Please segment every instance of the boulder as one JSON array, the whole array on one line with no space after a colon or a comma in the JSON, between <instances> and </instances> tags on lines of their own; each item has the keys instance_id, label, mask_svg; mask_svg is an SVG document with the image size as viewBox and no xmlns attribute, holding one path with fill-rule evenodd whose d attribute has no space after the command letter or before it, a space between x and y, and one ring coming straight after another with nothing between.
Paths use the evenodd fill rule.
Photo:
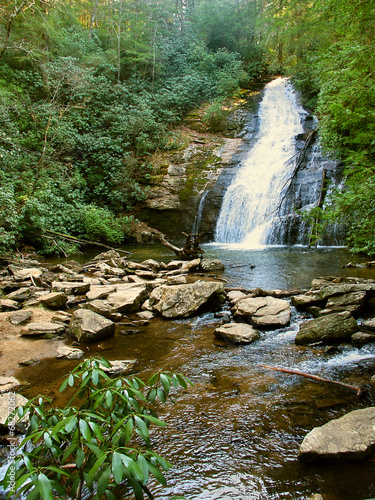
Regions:
<instances>
[{"instance_id":1,"label":"boulder","mask_svg":"<svg viewBox=\"0 0 375 500\"><path fill-rule=\"evenodd\" d=\"M291 313L290 306L288 301L271 297L248 297L238 301L234 307L234 316L243 318L252 323L253 325L264 328L276 328L288 325L290 321Z\"/></svg>"},{"instance_id":2,"label":"boulder","mask_svg":"<svg viewBox=\"0 0 375 500\"><path fill-rule=\"evenodd\" d=\"M52 291L63 292L67 295L84 295L89 291L90 287L90 283L76 282L60 282L54 281L52 284Z\"/></svg>"},{"instance_id":3,"label":"boulder","mask_svg":"<svg viewBox=\"0 0 375 500\"><path fill-rule=\"evenodd\" d=\"M153 280L157 277L155 272L154 272L151 270L135 270L135 275L143 279L148 280Z\"/></svg>"},{"instance_id":4,"label":"boulder","mask_svg":"<svg viewBox=\"0 0 375 500\"><path fill-rule=\"evenodd\" d=\"M162 286L154 289L150 296L149 302L152 309L164 317L171 318L186 318L198 313L201 309L217 308L219 304L223 302L225 298L225 291L223 283L198 281L193 284Z\"/></svg>"},{"instance_id":5,"label":"boulder","mask_svg":"<svg viewBox=\"0 0 375 500\"><path fill-rule=\"evenodd\" d=\"M215 329L214 332L215 335L229 342L237 344L247 344L259 339L260 335L258 331L252 326L247 324L241 323L229 323L220 326Z\"/></svg>"},{"instance_id":6,"label":"boulder","mask_svg":"<svg viewBox=\"0 0 375 500\"><path fill-rule=\"evenodd\" d=\"M200 267L201 259L197 258L189 261L182 261L181 271L183 272L192 273L198 269Z\"/></svg>"},{"instance_id":7,"label":"boulder","mask_svg":"<svg viewBox=\"0 0 375 500\"><path fill-rule=\"evenodd\" d=\"M11 265L10 264L9 269L12 273L16 281L23 281L27 279L34 278L40 278L42 274L42 270L38 268L29 268L21 269L17 268Z\"/></svg>"},{"instance_id":8,"label":"boulder","mask_svg":"<svg viewBox=\"0 0 375 500\"><path fill-rule=\"evenodd\" d=\"M80 359L84 357L84 353L81 349L75 348L65 345L59 345L57 349L57 353L56 358L59 359L67 359L69 360Z\"/></svg>"},{"instance_id":9,"label":"boulder","mask_svg":"<svg viewBox=\"0 0 375 500\"><path fill-rule=\"evenodd\" d=\"M20 307L19 303L17 301L8 299L0 299L0 310L1 312L14 311L18 310Z\"/></svg>"},{"instance_id":10,"label":"boulder","mask_svg":"<svg viewBox=\"0 0 375 500\"><path fill-rule=\"evenodd\" d=\"M69 323L71 318L71 314L63 311L57 311L56 313L51 319L52 322L62 323L67 324Z\"/></svg>"},{"instance_id":11,"label":"boulder","mask_svg":"<svg viewBox=\"0 0 375 500\"><path fill-rule=\"evenodd\" d=\"M113 360L115 361L110 361L111 365L112 366L108 368L101 365L101 369L109 375L118 375L126 373L129 373L133 371L136 364L136 360Z\"/></svg>"},{"instance_id":12,"label":"boulder","mask_svg":"<svg viewBox=\"0 0 375 500\"><path fill-rule=\"evenodd\" d=\"M232 306L233 305L234 305L240 300L248 297L247 294L244 293L238 290L232 290L228 292L228 299Z\"/></svg>"},{"instance_id":13,"label":"boulder","mask_svg":"<svg viewBox=\"0 0 375 500\"><path fill-rule=\"evenodd\" d=\"M110 293L107 298L108 303L119 313L124 314L138 311L144 301L148 299L149 295L149 287L144 283L130 283L128 284L123 284L116 287L116 292Z\"/></svg>"},{"instance_id":14,"label":"boulder","mask_svg":"<svg viewBox=\"0 0 375 500\"><path fill-rule=\"evenodd\" d=\"M151 311L145 310L137 313L137 316L143 320L149 321L150 320L154 318L154 314Z\"/></svg>"},{"instance_id":15,"label":"boulder","mask_svg":"<svg viewBox=\"0 0 375 500\"><path fill-rule=\"evenodd\" d=\"M94 300L82 306L84 309L88 309L115 322L120 320L122 318L122 314L117 311L107 300Z\"/></svg>"},{"instance_id":16,"label":"boulder","mask_svg":"<svg viewBox=\"0 0 375 500\"><path fill-rule=\"evenodd\" d=\"M154 271L159 271L167 268L167 265L166 264L162 262L158 262L152 259L148 259L148 260L142 262L141 264L146 267L151 269Z\"/></svg>"},{"instance_id":17,"label":"boulder","mask_svg":"<svg viewBox=\"0 0 375 500\"><path fill-rule=\"evenodd\" d=\"M346 294L340 295L331 296L328 300L325 307L333 311L348 311L352 313L356 313L362 310L365 305L366 299L366 291L359 291L357 292L351 292Z\"/></svg>"},{"instance_id":18,"label":"boulder","mask_svg":"<svg viewBox=\"0 0 375 500\"><path fill-rule=\"evenodd\" d=\"M361 325L368 330L373 331L375 332L375 318L373 318L371 319L362 321Z\"/></svg>"},{"instance_id":19,"label":"boulder","mask_svg":"<svg viewBox=\"0 0 375 500\"><path fill-rule=\"evenodd\" d=\"M109 276L113 276L122 277L126 275L126 271L118 267L115 267L110 265L105 262L98 262L97 267L104 275Z\"/></svg>"},{"instance_id":20,"label":"boulder","mask_svg":"<svg viewBox=\"0 0 375 500\"><path fill-rule=\"evenodd\" d=\"M63 292L53 292L46 294L41 297L39 299L42 304L51 309L59 309L64 306L68 300L68 299L67 295Z\"/></svg>"},{"instance_id":21,"label":"boulder","mask_svg":"<svg viewBox=\"0 0 375 500\"><path fill-rule=\"evenodd\" d=\"M375 283L367 282L362 283L347 283L331 284L320 288L319 293L323 299L337 295L341 295L348 294L354 292L375 292Z\"/></svg>"},{"instance_id":22,"label":"boulder","mask_svg":"<svg viewBox=\"0 0 375 500\"><path fill-rule=\"evenodd\" d=\"M167 281L168 285L175 285L186 284L187 282L186 276L184 275L178 275L174 276L171 276L167 278Z\"/></svg>"},{"instance_id":23,"label":"boulder","mask_svg":"<svg viewBox=\"0 0 375 500\"><path fill-rule=\"evenodd\" d=\"M86 294L87 300L95 300L97 299L102 300L107 298L110 292L111 293L117 290L115 285L91 285L89 290Z\"/></svg>"},{"instance_id":24,"label":"boulder","mask_svg":"<svg viewBox=\"0 0 375 500\"><path fill-rule=\"evenodd\" d=\"M360 347L371 342L375 342L375 334L373 333L368 333L360 331L355 333L351 336L351 341L354 346Z\"/></svg>"},{"instance_id":25,"label":"boulder","mask_svg":"<svg viewBox=\"0 0 375 500\"><path fill-rule=\"evenodd\" d=\"M301 310L305 310L310 307L315 306L320 306L324 305L325 301L320 295L319 293L311 293L309 292L305 294L299 294L291 297L291 302L297 309Z\"/></svg>"},{"instance_id":26,"label":"boulder","mask_svg":"<svg viewBox=\"0 0 375 500\"><path fill-rule=\"evenodd\" d=\"M311 461L322 460L337 461L362 460L369 456L374 454L375 448L375 407L370 407L353 411L340 418L331 421L320 427L314 428L311 432L307 434L302 443L299 450L299 458L304 461Z\"/></svg>"},{"instance_id":27,"label":"boulder","mask_svg":"<svg viewBox=\"0 0 375 500\"><path fill-rule=\"evenodd\" d=\"M0 394L8 392L13 391L21 386L21 384L15 377L9 376L11 377L4 376L0 376Z\"/></svg>"},{"instance_id":28,"label":"boulder","mask_svg":"<svg viewBox=\"0 0 375 500\"><path fill-rule=\"evenodd\" d=\"M142 270L147 271L149 270L148 266L141 263L140 263L129 261L126 262L126 267L128 271L130 271L134 272L137 270Z\"/></svg>"},{"instance_id":29,"label":"boulder","mask_svg":"<svg viewBox=\"0 0 375 500\"><path fill-rule=\"evenodd\" d=\"M9 318L11 323L16 326L23 325L27 323L32 317L32 311L22 310L20 311L16 311L11 313Z\"/></svg>"},{"instance_id":30,"label":"boulder","mask_svg":"<svg viewBox=\"0 0 375 500\"><path fill-rule=\"evenodd\" d=\"M21 329L21 336L31 336L52 335L56 335L63 334L66 328L64 324L59 323L43 322L36 322L34 323L30 323L26 326Z\"/></svg>"},{"instance_id":31,"label":"boulder","mask_svg":"<svg viewBox=\"0 0 375 500\"><path fill-rule=\"evenodd\" d=\"M174 270L179 269L187 262L180 260L171 260L167 265L167 269L170 270Z\"/></svg>"},{"instance_id":32,"label":"boulder","mask_svg":"<svg viewBox=\"0 0 375 500\"><path fill-rule=\"evenodd\" d=\"M299 326L299 330L295 339L295 343L299 345L305 345L321 341L328 343L338 343L350 339L353 334L357 332L359 328L356 321L349 311L329 314L304 322Z\"/></svg>"},{"instance_id":33,"label":"boulder","mask_svg":"<svg viewBox=\"0 0 375 500\"><path fill-rule=\"evenodd\" d=\"M223 271L225 268L223 264L220 260L216 259L202 259L199 266L201 271L206 272L210 272Z\"/></svg>"},{"instance_id":34,"label":"boulder","mask_svg":"<svg viewBox=\"0 0 375 500\"><path fill-rule=\"evenodd\" d=\"M115 331L115 323L108 319L92 311L85 309L79 309L73 313L70 321L69 328L70 334L75 337L78 341L87 342L94 342L114 335Z\"/></svg>"},{"instance_id":35,"label":"boulder","mask_svg":"<svg viewBox=\"0 0 375 500\"><path fill-rule=\"evenodd\" d=\"M113 250L108 250L110 251L100 253L92 259L92 262L102 261L105 260L116 259L120 258L120 254L117 251Z\"/></svg>"},{"instance_id":36,"label":"boulder","mask_svg":"<svg viewBox=\"0 0 375 500\"><path fill-rule=\"evenodd\" d=\"M24 287L14 291L9 294L5 297L9 300L13 300L19 302L23 302L28 299L31 295L31 291L30 288Z\"/></svg>"}]
</instances>

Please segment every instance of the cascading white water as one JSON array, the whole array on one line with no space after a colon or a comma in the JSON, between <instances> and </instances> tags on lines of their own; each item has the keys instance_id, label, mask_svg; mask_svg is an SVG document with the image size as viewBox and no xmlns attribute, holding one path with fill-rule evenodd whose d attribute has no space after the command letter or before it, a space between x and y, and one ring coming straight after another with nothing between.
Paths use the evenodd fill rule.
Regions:
<instances>
[{"instance_id":1,"label":"cascading white water","mask_svg":"<svg viewBox=\"0 0 375 500\"><path fill-rule=\"evenodd\" d=\"M200 201L197 214L194 221L192 232L194 234L198 233L202 219L203 209L205 200L208 194L208 190L204 192L200 200Z\"/></svg>"},{"instance_id":2,"label":"cascading white water","mask_svg":"<svg viewBox=\"0 0 375 500\"><path fill-rule=\"evenodd\" d=\"M271 229L273 220L278 215L274 213L283 195L283 191L293 170L293 164L287 163L295 153L295 136L303 131L295 95L291 86L285 78L278 78L266 85L264 96L259 109L259 131L255 143L248 156L233 182L227 189L216 226L215 239L216 243L237 243L246 248L253 248L258 247L266 243L268 234Z\"/></svg>"}]
</instances>

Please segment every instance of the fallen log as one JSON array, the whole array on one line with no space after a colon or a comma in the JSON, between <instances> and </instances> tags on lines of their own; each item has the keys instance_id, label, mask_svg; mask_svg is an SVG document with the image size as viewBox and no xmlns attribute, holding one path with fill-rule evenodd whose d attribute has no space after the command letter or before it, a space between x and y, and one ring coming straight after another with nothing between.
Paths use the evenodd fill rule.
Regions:
<instances>
[{"instance_id":1,"label":"fallen log","mask_svg":"<svg viewBox=\"0 0 375 500\"><path fill-rule=\"evenodd\" d=\"M164 235L158 234L153 235L160 240L161 244L173 251L180 260L193 260L197 258L201 258L204 252L199 246L200 238L200 234L188 234L183 232L182 234L186 237L186 242L183 248L180 248L174 245L165 239Z\"/></svg>"},{"instance_id":2,"label":"fallen log","mask_svg":"<svg viewBox=\"0 0 375 500\"><path fill-rule=\"evenodd\" d=\"M337 381L330 379L325 378L310 374L296 370L288 369L287 368L275 367L267 365L259 364L260 367L271 370L278 371L284 373L302 376L309 379L319 382L329 383L341 386L347 388L356 392L357 397L361 397L365 393L365 389L359 386L356 386Z\"/></svg>"},{"instance_id":3,"label":"fallen log","mask_svg":"<svg viewBox=\"0 0 375 500\"><path fill-rule=\"evenodd\" d=\"M123 250L123 249L116 248L99 242L87 240L80 238L75 237L61 233L46 229L45 232L73 242L79 243L83 245L87 244L90 245L102 247L111 250L113 250L127 254L131 255L131 252ZM51 238L47 236L42 234L37 235L46 238L51 239Z\"/></svg>"}]
</instances>

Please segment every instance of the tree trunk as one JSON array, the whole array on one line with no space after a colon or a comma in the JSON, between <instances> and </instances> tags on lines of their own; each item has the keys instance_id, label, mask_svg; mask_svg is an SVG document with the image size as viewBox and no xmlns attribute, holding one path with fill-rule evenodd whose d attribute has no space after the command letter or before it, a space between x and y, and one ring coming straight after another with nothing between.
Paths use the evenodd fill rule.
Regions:
<instances>
[{"instance_id":1,"label":"tree trunk","mask_svg":"<svg viewBox=\"0 0 375 500\"><path fill-rule=\"evenodd\" d=\"M89 35L88 40L90 41L92 34L92 33L96 18L98 4L99 0L95 0L94 8L93 12L91 16L90 23Z\"/></svg>"}]
</instances>

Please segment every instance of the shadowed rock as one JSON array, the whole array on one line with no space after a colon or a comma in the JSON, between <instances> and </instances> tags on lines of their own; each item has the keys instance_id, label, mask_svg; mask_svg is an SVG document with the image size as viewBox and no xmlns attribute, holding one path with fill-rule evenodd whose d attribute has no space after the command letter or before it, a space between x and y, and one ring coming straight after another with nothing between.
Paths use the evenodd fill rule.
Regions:
<instances>
[{"instance_id":1,"label":"shadowed rock","mask_svg":"<svg viewBox=\"0 0 375 500\"><path fill-rule=\"evenodd\" d=\"M70 334L75 337L78 341L87 342L94 342L114 335L115 329L115 323L104 317L92 311L85 309L81 309L73 312L69 327Z\"/></svg>"},{"instance_id":2,"label":"shadowed rock","mask_svg":"<svg viewBox=\"0 0 375 500\"><path fill-rule=\"evenodd\" d=\"M295 339L295 343L299 345L305 345L316 342L321 341L328 343L336 342L337 343L350 339L353 334L359 330L357 323L349 311L330 314L305 322L300 325L299 330Z\"/></svg>"}]
</instances>

